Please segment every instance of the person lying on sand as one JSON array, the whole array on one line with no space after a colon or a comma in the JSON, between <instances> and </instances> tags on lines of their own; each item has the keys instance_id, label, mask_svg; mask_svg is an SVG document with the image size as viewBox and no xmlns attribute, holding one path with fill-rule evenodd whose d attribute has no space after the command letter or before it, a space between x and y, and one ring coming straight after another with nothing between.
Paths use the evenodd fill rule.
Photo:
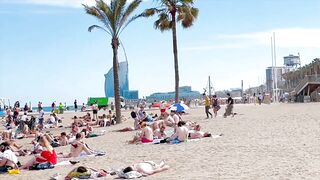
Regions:
<instances>
[{"instance_id":1,"label":"person lying on sand","mask_svg":"<svg viewBox=\"0 0 320 180\"><path fill-rule=\"evenodd\" d=\"M94 179L103 177L107 176L107 171L103 170L104 169L98 170L93 168L81 166L75 168L71 171L68 174L65 178L65 180L78 179Z\"/></svg>"},{"instance_id":2,"label":"person lying on sand","mask_svg":"<svg viewBox=\"0 0 320 180\"><path fill-rule=\"evenodd\" d=\"M77 133L76 136L75 142L71 143L71 149L69 154L62 157L65 157L63 158L79 157L84 150L85 154L89 155L94 154L94 152L86 143L82 142L82 139L83 137L81 133Z\"/></svg>"},{"instance_id":3,"label":"person lying on sand","mask_svg":"<svg viewBox=\"0 0 320 180\"><path fill-rule=\"evenodd\" d=\"M18 145L14 140L6 140L8 141L4 141L8 143L10 148L12 151L13 152L14 152L16 156L23 156L31 154L31 152L27 150L22 148L23 147L22 145Z\"/></svg>"},{"instance_id":4,"label":"person lying on sand","mask_svg":"<svg viewBox=\"0 0 320 180\"><path fill-rule=\"evenodd\" d=\"M160 164L156 164L155 162L151 161L147 161L145 162L137 163L127 167L123 169L123 173L127 173L132 171L136 171L142 174L143 175L150 175L167 170L170 168L168 165L167 166L163 160Z\"/></svg>"},{"instance_id":5,"label":"person lying on sand","mask_svg":"<svg viewBox=\"0 0 320 180\"><path fill-rule=\"evenodd\" d=\"M148 126L147 126L145 122L141 122L140 125L141 130L141 134L139 135L134 136L133 140L131 141L128 142L134 144L135 143L139 142L146 143L153 142L153 133L152 129Z\"/></svg>"},{"instance_id":6,"label":"person lying on sand","mask_svg":"<svg viewBox=\"0 0 320 180\"><path fill-rule=\"evenodd\" d=\"M189 132L189 136L188 134L189 139L194 139L206 137L210 137L212 136L211 133L207 132L205 132L201 131L201 127L200 125L196 125L195 129L194 130L190 130Z\"/></svg>"},{"instance_id":7,"label":"person lying on sand","mask_svg":"<svg viewBox=\"0 0 320 180\"><path fill-rule=\"evenodd\" d=\"M38 143L43 147L43 151L38 155L34 157L30 160L24 165L20 168L23 169L28 169L34 165L34 164L41 163L49 163L53 165L55 165L57 162L57 155L54 149L50 144L46 137L42 135L37 138Z\"/></svg>"},{"instance_id":8,"label":"person lying on sand","mask_svg":"<svg viewBox=\"0 0 320 180\"><path fill-rule=\"evenodd\" d=\"M10 144L8 142L4 142L0 144L0 172L9 172L7 171L11 169L15 169L19 167L17 167L18 159L14 153L10 148Z\"/></svg>"}]
</instances>

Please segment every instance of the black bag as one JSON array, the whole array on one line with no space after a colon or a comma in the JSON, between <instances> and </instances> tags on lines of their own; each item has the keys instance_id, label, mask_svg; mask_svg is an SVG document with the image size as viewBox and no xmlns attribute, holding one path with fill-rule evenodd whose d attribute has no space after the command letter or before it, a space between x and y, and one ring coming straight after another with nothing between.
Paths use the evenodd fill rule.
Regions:
<instances>
[{"instance_id":1,"label":"black bag","mask_svg":"<svg viewBox=\"0 0 320 180\"><path fill-rule=\"evenodd\" d=\"M43 163L38 163L33 165L30 169L31 170L39 170L50 169L54 168L54 167L51 163L47 162Z\"/></svg>"}]
</instances>

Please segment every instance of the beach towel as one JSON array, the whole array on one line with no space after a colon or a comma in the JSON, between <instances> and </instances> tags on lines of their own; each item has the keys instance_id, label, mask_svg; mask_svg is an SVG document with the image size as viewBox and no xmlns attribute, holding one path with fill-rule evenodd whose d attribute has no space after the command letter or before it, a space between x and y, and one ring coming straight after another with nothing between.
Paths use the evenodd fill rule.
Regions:
<instances>
[{"instance_id":1,"label":"beach towel","mask_svg":"<svg viewBox=\"0 0 320 180\"><path fill-rule=\"evenodd\" d=\"M125 173L124 173L121 171L117 173L118 177L121 178L128 179L132 179L139 178L143 176L142 174L136 171L132 171Z\"/></svg>"}]
</instances>

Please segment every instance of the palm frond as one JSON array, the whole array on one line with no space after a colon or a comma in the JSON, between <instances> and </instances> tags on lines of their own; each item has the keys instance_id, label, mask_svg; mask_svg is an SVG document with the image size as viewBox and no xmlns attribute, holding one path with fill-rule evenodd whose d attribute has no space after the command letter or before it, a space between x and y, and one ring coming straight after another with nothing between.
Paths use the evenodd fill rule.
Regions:
<instances>
[{"instance_id":1,"label":"palm frond","mask_svg":"<svg viewBox=\"0 0 320 180\"><path fill-rule=\"evenodd\" d=\"M128 19L131 14L135 11L142 1L143 0L134 0L133 2L129 4L129 5L124 12L120 21L119 26L121 26L121 28ZM129 25L128 24L127 22L125 26ZM136 17L135 19L137 19Z\"/></svg>"},{"instance_id":2,"label":"palm frond","mask_svg":"<svg viewBox=\"0 0 320 180\"><path fill-rule=\"evenodd\" d=\"M172 27L172 21L169 20L169 18L168 14L164 12L165 13L160 13L159 15L159 19L156 21L155 21L154 25L155 29L159 29L162 32L166 30L170 30Z\"/></svg>"},{"instance_id":3,"label":"palm frond","mask_svg":"<svg viewBox=\"0 0 320 180\"><path fill-rule=\"evenodd\" d=\"M109 31L102 27L97 25L93 25L89 27L88 30L89 32L93 32L91 31L96 28L97 29L99 29L104 31L110 35L112 34L109 32Z\"/></svg>"},{"instance_id":4,"label":"palm frond","mask_svg":"<svg viewBox=\"0 0 320 180\"><path fill-rule=\"evenodd\" d=\"M123 16L124 11L126 3L127 0L113 0L111 1L115 1L115 7L113 8L116 8L112 11L114 11L114 17L115 23L118 28L117 31L119 31L120 26L121 28L120 22Z\"/></svg>"}]
</instances>

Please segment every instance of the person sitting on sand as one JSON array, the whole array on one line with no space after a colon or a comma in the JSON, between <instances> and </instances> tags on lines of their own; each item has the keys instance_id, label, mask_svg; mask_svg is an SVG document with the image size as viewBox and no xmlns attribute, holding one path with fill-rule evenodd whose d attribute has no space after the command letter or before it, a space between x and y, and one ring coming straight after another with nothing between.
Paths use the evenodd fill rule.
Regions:
<instances>
[{"instance_id":1,"label":"person sitting on sand","mask_svg":"<svg viewBox=\"0 0 320 180\"><path fill-rule=\"evenodd\" d=\"M141 173L143 175L150 175L167 170L170 168L169 166L164 163L164 161L163 161L159 164L154 163L156 162L150 161L144 161L146 162L137 163L127 167L123 169L122 173L127 173L133 171L135 171Z\"/></svg>"},{"instance_id":2,"label":"person sitting on sand","mask_svg":"<svg viewBox=\"0 0 320 180\"><path fill-rule=\"evenodd\" d=\"M134 143L139 142L146 143L153 142L153 133L152 129L148 126L147 126L145 122L141 122L140 125L141 130L141 134L139 135L134 136L133 140L128 143Z\"/></svg>"},{"instance_id":3,"label":"person sitting on sand","mask_svg":"<svg viewBox=\"0 0 320 180\"><path fill-rule=\"evenodd\" d=\"M53 165L55 165L56 164L58 160L57 159L57 155L54 149L53 148L50 144L46 137L47 136L42 135L37 138L37 140L39 143L44 149L40 154L40 155L33 158L20 168L24 169L28 169L34 165L34 164L41 163L49 163Z\"/></svg>"},{"instance_id":4,"label":"person sitting on sand","mask_svg":"<svg viewBox=\"0 0 320 180\"><path fill-rule=\"evenodd\" d=\"M179 121L175 130L175 133L171 136L169 140L174 141L172 140L176 141L183 142L187 140L188 139L189 129L184 125L187 124L183 121Z\"/></svg>"},{"instance_id":5,"label":"person sitting on sand","mask_svg":"<svg viewBox=\"0 0 320 180\"><path fill-rule=\"evenodd\" d=\"M17 163L18 163L18 159L14 152L10 149L10 144L8 142L4 142L0 144L0 172L8 172L8 170L12 169L16 169L18 168Z\"/></svg>"},{"instance_id":6,"label":"person sitting on sand","mask_svg":"<svg viewBox=\"0 0 320 180\"><path fill-rule=\"evenodd\" d=\"M195 129L194 130L190 130L189 133L188 137L191 139L196 139L206 137L210 137L212 136L211 133L207 132L205 132L201 131L201 127L200 125L196 125Z\"/></svg>"},{"instance_id":7,"label":"person sitting on sand","mask_svg":"<svg viewBox=\"0 0 320 180\"><path fill-rule=\"evenodd\" d=\"M75 124L73 124L71 130L71 136L76 136L76 134L80 132L80 131L79 127Z\"/></svg>"},{"instance_id":8,"label":"person sitting on sand","mask_svg":"<svg viewBox=\"0 0 320 180\"><path fill-rule=\"evenodd\" d=\"M154 133L154 138L157 139L163 139L167 138L167 135L165 131L166 127L165 126L161 126L161 127L155 130Z\"/></svg>"},{"instance_id":9,"label":"person sitting on sand","mask_svg":"<svg viewBox=\"0 0 320 180\"><path fill-rule=\"evenodd\" d=\"M90 148L89 147L86 143L82 142L82 139L83 137L81 133L77 133L75 141L72 143L71 144L71 149L69 154L65 156L62 156L65 158L78 157L82 154L83 150L85 154L88 155L94 154L94 151Z\"/></svg>"},{"instance_id":10,"label":"person sitting on sand","mask_svg":"<svg viewBox=\"0 0 320 180\"><path fill-rule=\"evenodd\" d=\"M162 115L165 126L173 127L175 123L173 117L172 119L172 115L171 117L170 114L166 112L165 111Z\"/></svg>"},{"instance_id":11,"label":"person sitting on sand","mask_svg":"<svg viewBox=\"0 0 320 180\"><path fill-rule=\"evenodd\" d=\"M109 110L108 113L107 118L111 124L111 125L115 124L115 119L116 117L114 113L112 113L112 110Z\"/></svg>"},{"instance_id":12,"label":"person sitting on sand","mask_svg":"<svg viewBox=\"0 0 320 180\"><path fill-rule=\"evenodd\" d=\"M90 113L87 113L87 114L79 118L82 119L87 122L91 122L92 121Z\"/></svg>"},{"instance_id":13,"label":"person sitting on sand","mask_svg":"<svg viewBox=\"0 0 320 180\"><path fill-rule=\"evenodd\" d=\"M67 132L62 132L60 135L60 136L53 137L53 136L49 134L45 134L45 135L52 146L53 146L53 144L57 146L64 146L68 145L69 141L67 136L66 133Z\"/></svg>"},{"instance_id":14,"label":"person sitting on sand","mask_svg":"<svg viewBox=\"0 0 320 180\"><path fill-rule=\"evenodd\" d=\"M127 127L119 130L115 130L115 132L124 132L138 130L140 129L140 122L142 122L138 119L137 114L135 111L132 111L130 114L131 116L134 120L134 126L132 127Z\"/></svg>"},{"instance_id":15,"label":"person sitting on sand","mask_svg":"<svg viewBox=\"0 0 320 180\"><path fill-rule=\"evenodd\" d=\"M176 110L174 110L172 109L170 114L171 116L174 121L174 125L177 125L178 123L181 119L181 117L177 114Z\"/></svg>"},{"instance_id":16,"label":"person sitting on sand","mask_svg":"<svg viewBox=\"0 0 320 180\"><path fill-rule=\"evenodd\" d=\"M90 136L93 132L93 127L89 125L91 124L87 123L86 127L82 129L82 131L81 132L85 134L83 135L87 138L91 137Z\"/></svg>"},{"instance_id":17,"label":"person sitting on sand","mask_svg":"<svg viewBox=\"0 0 320 180\"><path fill-rule=\"evenodd\" d=\"M86 110L86 106L83 102L81 109L82 112L85 112Z\"/></svg>"},{"instance_id":18,"label":"person sitting on sand","mask_svg":"<svg viewBox=\"0 0 320 180\"><path fill-rule=\"evenodd\" d=\"M110 126L111 124L110 120L107 118L106 114L103 114L100 120L97 120L97 125L100 125L98 126L103 127Z\"/></svg>"},{"instance_id":19,"label":"person sitting on sand","mask_svg":"<svg viewBox=\"0 0 320 180\"><path fill-rule=\"evenodd\" d=\"M73 122L73 124L75 124L79 127L81 127L85 125L86 123L82 120L80 119L76 116L75 116L71 119L75 120Z\"/></svg>"}]
</instances>

